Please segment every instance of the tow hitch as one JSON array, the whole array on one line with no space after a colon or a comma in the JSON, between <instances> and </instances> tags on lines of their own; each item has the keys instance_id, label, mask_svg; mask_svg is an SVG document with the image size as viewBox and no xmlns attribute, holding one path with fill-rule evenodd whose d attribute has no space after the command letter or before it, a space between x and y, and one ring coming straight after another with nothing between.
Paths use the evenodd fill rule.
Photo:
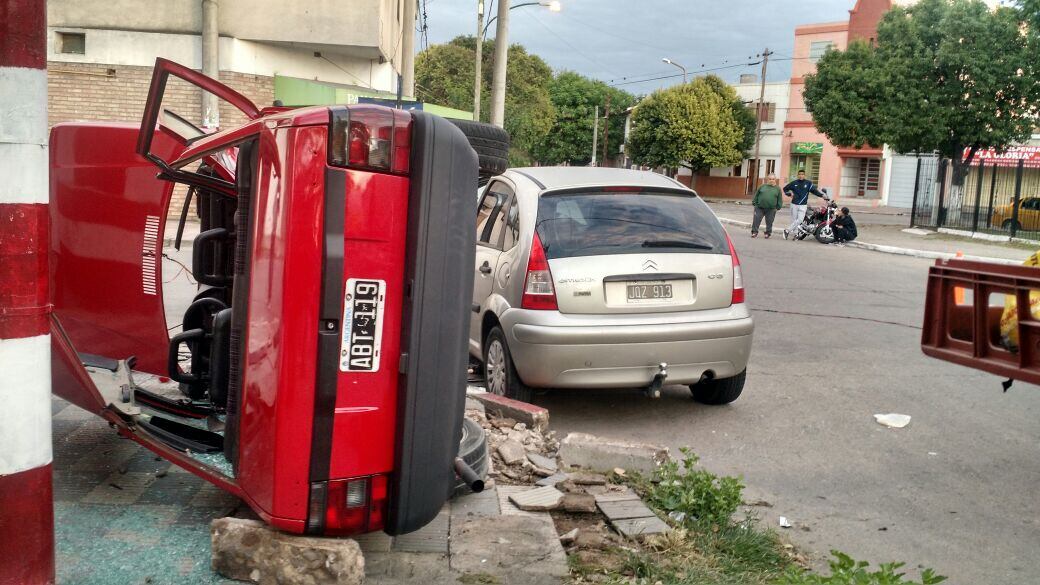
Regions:
<instances>
[{"instance_id":1,"label":"tow hitch","mask_svg":"<svg viewBox=\"0 0 1040 585\"><path fill-rule=\"evenodd\" d=\"M663 362L658 365L658 372L654 377L650 384L645 390L645 394L651 398L660 398L662 388L668 374L667 369L667 363Z\"/></svg>"}]
</instances>

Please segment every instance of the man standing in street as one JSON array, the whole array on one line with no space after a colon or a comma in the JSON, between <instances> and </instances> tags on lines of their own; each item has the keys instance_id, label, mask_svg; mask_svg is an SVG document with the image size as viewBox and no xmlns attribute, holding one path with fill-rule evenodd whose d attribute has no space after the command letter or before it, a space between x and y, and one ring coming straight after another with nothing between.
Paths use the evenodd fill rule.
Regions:
<instances>
[{"instance_id":1,"label":"man standing in street","mask_svg":"<svg viewBox=\"0 0 1040 585\"><path fill-rule=\"evenodd\" d=\"M799 170L797 174L797 179L787 184L783 189L784 194L791 198L790 206L791 210L792 222L788 229L783 230L785 239L789 237L791 231L795 230L805 217L808 203L808 196L810 193L829 201L830 199L828 195L818 190L812 182L806 179L806 174L804 170Z\"/></svg>"},{"instance_id":2,"label":"man standing in street","mask_svg":"<svg viewBox=\"0 0 1040 585\"><path fill-rule=\"evenodd\" d=\"M757 237L760 225L763 218L766 222L765 239L770 238L772 230L774 218L777 211L782 208L782 194L775 175L770 174L766 182L757 189L752 201L754 212L751 236L753 238Z\"/></svg>"}]
</instances>

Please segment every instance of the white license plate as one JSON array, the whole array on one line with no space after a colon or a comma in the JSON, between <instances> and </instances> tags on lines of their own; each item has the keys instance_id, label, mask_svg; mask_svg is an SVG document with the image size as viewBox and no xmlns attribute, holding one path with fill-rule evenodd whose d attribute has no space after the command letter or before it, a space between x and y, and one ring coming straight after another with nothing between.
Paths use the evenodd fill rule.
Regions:
<instances>
[{"instance_id":1,"label":"white license plate","mask_svg":"<svg viewBox=\"0 0 1040 585\"><path fill-rule=\"evenodd\" d=\"M659 300L669 300L673 298L673 285L662 283L627 283L627 300L630 302L635 302Z\"/></svg>"},{"instance_id":2,"label":"white license plate","mask_svg":"<svg viewBox=\"0 0 1040 585\"><path fill-rule=\"evenodd\" d=\"M347 282L344 303L343 329L340 371L375 372L379 370L384 305L386 284L381 280L351 278Z\"/></svg>"}]
</instances>

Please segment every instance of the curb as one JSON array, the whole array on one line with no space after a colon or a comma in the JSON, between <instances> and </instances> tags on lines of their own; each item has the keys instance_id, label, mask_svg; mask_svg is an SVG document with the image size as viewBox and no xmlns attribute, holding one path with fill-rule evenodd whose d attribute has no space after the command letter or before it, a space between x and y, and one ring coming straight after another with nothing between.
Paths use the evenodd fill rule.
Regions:
<instances>
[{"instance_id":1,"label":"curb","mask_svg":"<svg viewBox=\"0 0 1040 585\"><path fill-rule=\"evenodd\" d=\"M949 252L940 252L930 251L853 241L846 244L846 246L884 253L929 259L947 260L957 258L957 254ZM962 255L961 259L1007 265L1020 266L1023 261L1008 259L969 255ZM749 222L718 217L722 223L748 228L752 224Z\"/></svg>"}]
</instances>

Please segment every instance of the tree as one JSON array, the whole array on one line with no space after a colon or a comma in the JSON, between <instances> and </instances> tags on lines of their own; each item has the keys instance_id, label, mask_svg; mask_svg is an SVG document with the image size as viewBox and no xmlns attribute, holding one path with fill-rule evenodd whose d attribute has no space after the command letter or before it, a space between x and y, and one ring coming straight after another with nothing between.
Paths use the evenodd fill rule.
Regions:
<instances>
[{"instance_id":1,"label":"tree","mask_svg":"<svg viewBox=\"0 0 1040 585\"><path fill-rule=\"evenodd\" d=\"M959 212L967 166L981 148L1003 149L1029 138L1040 110L1040 41L1024 32L1019 11L1003 7L991 11L981 0L922 0L913 6L892 8L879 23L876 48L861 42L852 43L846 51L829 51L819 61L816 74L807 76L803 98L818 127L834 144L857 147L888 144L897 152L938 152L954 162L949 209Z\"/></svg>"},{"instance_id":2,"label":"tree","mask_svg":"<svg viewBox=\"0 0 1040 585\"><path fill-rule=\"evenodd\" d=\"M746 131L734 117L733 104L717 92L713 82L700 77L692 82L655 92L638 104L633 114L630 135L630 150L633 161L641 165L672 168L683 166L695 171L715 167L731 166L740 163L744 156L743 146L746 142Z\"/></svg>"},{"instance_id":3,"label":"tree","mask_svg":"<svg viewBox=\"0 0 1040 585\"><path fill-rule=\"evenodd\" d=\"M702 78L704 82L723 98L729 105L734 118L744 131L743 141L739 144L739 149L744 152L748 152L754 148L755 134L757 127L757 121L753 110L747 107L734 88L717 75L709 75Z\"/></svg>"},{"instance_id":4,"label":"tree","mask_svg":"<svg viewBox=\"0 0 1040 585\"><path fill-rule=\"evenodd\" d=\"M540 57L528 53L522 45L510 45L508 56L505 114L505 128L511 136L510 162L514 165L530 164L531 159L529 153L533 146L549 132L555 120L555 111L549 96L549 88L552 78L552 70ZM418 100L470 111L473 103L475 36L460 36L448 43L431 46L416 56L416 92ZM482 89L482 103L489 105L493 71L494 42L485 42L483 46ZM490 107L482 108L482 121L489 121Z\"/></svg>"},{"instance_id":5,"label":"tree","mask_svg":"<svg viewBox=\"0 0 1040 585\"><path fill-rule=\"evenodd\" d=\"M561 72L554 77L549 88L550 99L556 112L555 123L549 133L536 143L531 152L534 159L544 164L558 164L585 165L590 162L593 137L593 119L597 105L601 117L606 114L607 97L610 97L610 119L599 123L600 149L605 132L609 141L607 148L608 153L617 153L623 140L624 111L635 103L635 97L630 93L610 87L606 83L588 78L573 72ZM609 132L604 131L609 123Z\"/></svg>"},{"instance_id":6,"label":"tree","mask_svg":"<svg viewBox=\"0 0 1040 585\"><path fill-rule=\"evenodd\" d=\"M1023 19L1029 22L1034 34L1040 33L1040 0L1017 0L1016 4L1018 5L1022 13Z\"/></svg>"}]
</instances>

